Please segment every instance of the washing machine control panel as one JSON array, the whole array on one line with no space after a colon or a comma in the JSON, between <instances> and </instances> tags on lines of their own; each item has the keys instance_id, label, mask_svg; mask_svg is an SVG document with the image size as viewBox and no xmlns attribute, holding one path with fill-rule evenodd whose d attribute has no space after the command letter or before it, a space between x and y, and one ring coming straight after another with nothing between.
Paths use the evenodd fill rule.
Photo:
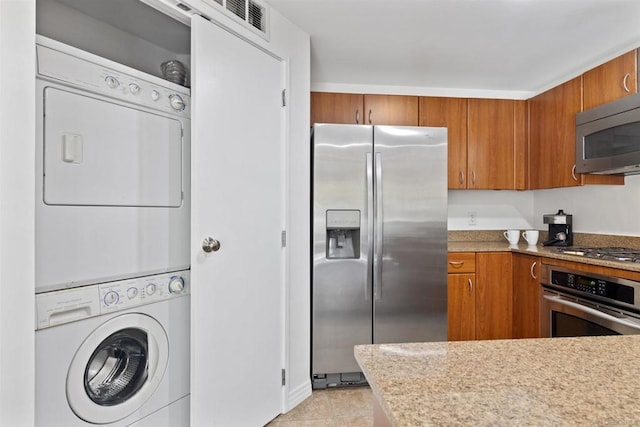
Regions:
<instances>
[{"instance_id":1,"label":"washing machine control panel","mask_svg":"<svg viewBox=\"0 0 640 427\"><path fill-rule=\"evenodd\" d=\"M98 285L99 287L101 313L110 312L116 310L122 310L142 304L155 302L175 297L188 293L188 288L186 285L189 281L189 271L177 272L157 275ZM176 282L182 283L182 287L176 287Z\"/></svg>"},{"instance_id":2,"label":"washing machine control panel","mask_svg":"<svg viewBox=\"0 0 640 427\"><path fill-rule=\"evenodd\" d=\"M111 312L129 309L138 306L183 296L190 293L190 270L184 270L175 272L129 279L119 281L49 292L41 293L36 295L36 329L42 329Z\"/></svg>"}]
</instances>

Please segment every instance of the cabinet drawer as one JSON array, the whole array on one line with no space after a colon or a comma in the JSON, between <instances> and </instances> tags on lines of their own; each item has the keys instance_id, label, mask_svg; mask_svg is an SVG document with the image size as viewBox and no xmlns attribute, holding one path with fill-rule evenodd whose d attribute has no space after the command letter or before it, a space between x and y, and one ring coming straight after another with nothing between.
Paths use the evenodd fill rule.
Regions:
<instances>
[{"instance_id":1,"label":"cabinet drawer","mask_svg":"<svg viewBox=\"0 0 640 427\"><path fill-rule=\"evenodd\" d=\"M455 252L448 254L448 273L471 273L475 272L475 252Z\"/></svg>"}]
</instances>

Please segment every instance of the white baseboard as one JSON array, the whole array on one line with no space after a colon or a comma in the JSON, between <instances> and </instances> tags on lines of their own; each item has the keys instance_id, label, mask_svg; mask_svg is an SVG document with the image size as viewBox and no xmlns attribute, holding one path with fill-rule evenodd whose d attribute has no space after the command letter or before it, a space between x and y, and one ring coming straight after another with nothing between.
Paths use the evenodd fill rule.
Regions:
<instances>
[{"instance_id":1,"label":"white baseboard","mask_svg":"<svg viewBox=\"0 0 640 427\"><path fill-rule=\"evenodd\" d=\"M306 399L311 396L312 392L311 383L310 379L307 379L304 383L294 388L289 390L284 407L284 413L288 412L294 408Z\"/></svg>"}]
</instances>

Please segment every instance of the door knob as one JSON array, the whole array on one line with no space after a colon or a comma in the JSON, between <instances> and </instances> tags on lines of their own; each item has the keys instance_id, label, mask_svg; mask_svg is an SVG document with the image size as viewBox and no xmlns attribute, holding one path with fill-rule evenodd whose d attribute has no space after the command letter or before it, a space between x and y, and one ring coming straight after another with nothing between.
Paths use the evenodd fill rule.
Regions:
<instances>
[{"instance_id":1,"label":"door knob","mask_svg":"<svg viewBox=\"0 0 640 427\"><path fill-rule=\"evenodd\" d=\"M219 250L221 245L219 241L214 239L210 237L208 237L203 240L202 245L202 249L207 253L214 252Z\"/></svg>"}]
</instances>

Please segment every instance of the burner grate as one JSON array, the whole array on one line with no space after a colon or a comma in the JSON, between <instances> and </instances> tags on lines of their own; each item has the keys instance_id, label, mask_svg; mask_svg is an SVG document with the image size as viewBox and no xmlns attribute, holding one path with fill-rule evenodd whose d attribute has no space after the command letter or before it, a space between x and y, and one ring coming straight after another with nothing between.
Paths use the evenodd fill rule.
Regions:
<instances>
[{"instance_id":1,"label":"burner grate","mask_svg":"<svg viewBox=\"0 0 640 427\"><path fill-rule=\"evenodd\" d=\"M577 247L573 247L569 248L558 248L558 252L563 254L581 256L591 258L613 261L626 262L640 263L640 249L620 247L603 247L599 248Z\"/></svg>"}]
</instances>

